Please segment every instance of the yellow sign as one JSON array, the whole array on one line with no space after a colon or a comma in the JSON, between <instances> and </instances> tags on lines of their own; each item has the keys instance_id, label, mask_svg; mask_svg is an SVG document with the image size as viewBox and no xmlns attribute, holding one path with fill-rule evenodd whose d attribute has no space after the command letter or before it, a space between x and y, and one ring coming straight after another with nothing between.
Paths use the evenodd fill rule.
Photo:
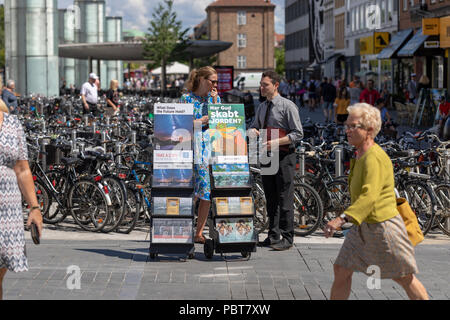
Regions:
<instances>
[{"instance_id":1,"label":"yellow sign","mask_svg":"<svg viewBox=\"0 0 450 320\"><path fill-rule=\"evenodd\" d=\"M386 47L387 47L390 41L390 36L388 32L374 32L374 45L375 53L379 53Z\"/></svg>"},{"instance_id":2,"label":"yellow sign","mask_svg":"<svg viewBox=\"0 0 450 320\"><path fill-rule=\"evenodd\" d=\"M423 35L439 35L440 31L440 19L438 18L424 18L426 19L422 19L422 25Z\"/></svg>"},{"instance_id":3,"label":"yellow sign","mask_svg":"<svg viewBox=\"0 0 450 320\"><path fill-rule=\"evenodd\" d=\"M360 55L368 55L377 54L381 52L385 47L387 47L390 41L389 37L390 37L389 33L387 32L374 32L373 36L362 38L360 38Z\"/></svg>"},{"instance_id":4,"label":"yellow sign","mask_svg":"<svg viewBox=\"0 0 450 320\"><path fill-rule=\"evenodd\" d=\"M440 18L440 47L443 48L450 48L450 15L446 17Z\"/></svg>"},{"instance_id":5,"label":"yellow sign","mask_svg":"<svg viewBox=\"0 0 450 320\"><path fill-rule=\"evenodd\" d=\"M373 36L369 36L371 37L360 38L360 55L367 55L374 54L374 45Z\"/></svg>"}]
</instances>

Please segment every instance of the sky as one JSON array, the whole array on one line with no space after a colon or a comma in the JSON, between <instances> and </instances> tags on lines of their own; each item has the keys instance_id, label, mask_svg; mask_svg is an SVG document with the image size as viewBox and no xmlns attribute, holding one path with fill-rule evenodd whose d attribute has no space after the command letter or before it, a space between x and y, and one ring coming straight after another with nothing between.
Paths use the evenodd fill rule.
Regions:
<instances>
[{"instance_id":1,"label":"sky","mask_svg":"<svg viewBox=\"0 0 450 320\"><path fill-rule=\"evenodd\" d=\"M149 21L152 17L153 9L163 0L106 0L106 12L107 16L123 16L123 26L124 30L135 29L146 32L149 25ZM177 13L178 19L182 21L184 28L190 28L189 34L193 31L193 27L206 18L206 7L214 0L174 0L174 8ZM276 5L275 18L275 31L284 35L284 4L285 0L272 0L272 3ZM66 8L73 4L73 0L58 0L58 8ZM4 4L4 0L0 0L0 4Z\"/></svg>"}]
</instances>

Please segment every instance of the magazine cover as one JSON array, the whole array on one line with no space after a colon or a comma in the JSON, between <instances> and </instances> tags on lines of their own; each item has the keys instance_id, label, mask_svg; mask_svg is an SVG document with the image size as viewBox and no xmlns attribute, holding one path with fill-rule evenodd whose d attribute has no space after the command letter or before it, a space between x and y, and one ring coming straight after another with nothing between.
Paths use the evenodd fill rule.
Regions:
<instances>
[{"instance_id":1,"label":"magazine cover","mask_svg":"<svg viewBox=\"0 0 450 320\"><path fill-rule=\"evenodd\" d=\"M152 243L192 243L193 240L192 235L192 219L162 219L157 218L153 219L152 234Z\"/></svg>"},{"instance_id":2,"label":"magazine cover","mask_svg":"<svg viewBox=\"0 0 450 320\"><path fill-rule=\"evenodd\" d=\"M219 234L219 243L245 242L253 242L256 238L256 234L254 230L253 219L249 218L232 218L228 219L220 219L216 220L216 229Z\"/></svg>"},{"instance_id":3,"label":"magazine cover","mask_svg":"<svg viewBox=\"0 0 450 320\"><path fill-rule=\"evenodd\" d=\"M214 158L221 156L233 157L238 156L247 156L246 130L245 117L245 110L243 104L233 105L209 105L209 131L211 150L211 157Z\"/></svg>"},{"instance_id":4,"label":"magazine cover","mask_svg":"<svg viewBox=\"0 0 450 320\"><path fill-rule=\"evenodd\" d=\"M152 187L193 187L193 168L192 163L187 163L183 164L177 163L154 163L153 173L152 180Z\"/></svg>"},{"instance_id":5,"label":"magazine cover","mask_svg":"<svg viewBox=\"0 0 450 320\"><path fill-rule=\"evenodd\" d=\"M212 199L215 206L217 215L253 215L254 213L253 201L252 197L237 197L219 198L220 197Z\"/></svg>"},{"instance_id":6,"label":"magazine cover","mask_svg":"<svg viewBox=\"0 0 450 320\"><path fill-rule=\"evenodd\" d=\"M173 215L188 216L192 216L192 204L193 206L192 198L162 197L153 197L153 215Z\"/></svg>"},{"instance_id":7,"label":"magazine cover","mask_svg":"<svg viewBox=\"0 0 450 320\"><path fill-rule=\"evenodd\" d=\"M153 141L155 150L192 150L193 122L193 104L155 104L154 121L154 137Z\"/></svg>"}]
</instances>

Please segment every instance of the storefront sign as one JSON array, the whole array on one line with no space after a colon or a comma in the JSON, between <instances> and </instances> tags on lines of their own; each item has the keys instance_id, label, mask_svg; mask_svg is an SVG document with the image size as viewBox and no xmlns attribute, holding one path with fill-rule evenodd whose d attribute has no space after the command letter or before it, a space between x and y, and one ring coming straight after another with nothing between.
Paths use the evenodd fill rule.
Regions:
<instances>
[{"instance_id":1,"label":"storefront sign","mask_svg":"<svg viewBox=\"0 0 450 320\"><path fill-rule=\"evenodd\" d=\"M360 55L374 54L374 45L373 36L371 36L369 37L361 38L360 41Z\"/></svg>"},{"instance_id":2,"label":"storefront sign","mask_svg":"<svg viewBox=\"0 0 450 320\"><path fill-rule=\"evenodd\" d=\"M424 43L424 47L427 48L439 48L439 41L425 41Z\"/></svg>"},{"instance_id":3,"label":"storefront sign","mask_svg":"<svg viewBox=\"0 0 450 320\"><path fill-rule=\"evenodd\" d=\"M450 48L450 16L446 17L440 18L440 47L443 48Z\"/></svg>"},{"instance_id":4,"label":"storefront sign","mask_svg":"<svg viewBox=\"0 0 450 320\"><path fill-rule=\"evenodd\" d=\"M366 55L377 54L379 53L390 44L390 34L387 32L374 32L373 36L362 38L360 40L360 55Z\"/></svg>"},{"instance_id":5,"label":"storefront sign","mask_svg":"<svg viewBox=\"0 0 450 320\"><path fill-rule=\"evenodd\" d=\"M423 33L425 35L439 35L440 31L440 19L438 18L428 18L426 19L422 19L422 23Z\"/></svg>"},{"instance_id":6,"label":"storefront sign","mask_svg":"<svg viewBox=\"0 0 450 320\"><path fill-rule=\"evenodd\" d=\"M374 35L374 51L373 53L377 54L379 53L385 48L389 45L390 41L390 34L387 32L375 32Z\"/></svg>"}]
</instances>

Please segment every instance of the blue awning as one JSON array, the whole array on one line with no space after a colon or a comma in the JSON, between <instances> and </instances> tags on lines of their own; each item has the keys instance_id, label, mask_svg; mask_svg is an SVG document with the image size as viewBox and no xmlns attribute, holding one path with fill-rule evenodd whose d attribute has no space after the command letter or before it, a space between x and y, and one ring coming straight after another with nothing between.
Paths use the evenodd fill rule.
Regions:
<instances>
[{"instance_id":1,"label":"blue awning","mask_svg":"<svg viewBox=\"0 0 450 320\"><path fill-rule=\"evenodd\" d=\"M410 57L414 55L414 54L428 38L428 35L423 35L422 32L422 28L419 29L419 30L398 53L397 55L400 57Z\"/></svg>"},{"instance_id":2,"label":"blue awning","mask_svg":"<svg viewBox=\"0 0 450 320\"><path fill-rule=\"evenodd\" d=\"M413 32L413 29L406 29L408 30L403 30L398 32L393 36L389 45L381 51L377 57L377 59L391 59L401 47L409 38Z\"/></svg>"}]
</instances>

